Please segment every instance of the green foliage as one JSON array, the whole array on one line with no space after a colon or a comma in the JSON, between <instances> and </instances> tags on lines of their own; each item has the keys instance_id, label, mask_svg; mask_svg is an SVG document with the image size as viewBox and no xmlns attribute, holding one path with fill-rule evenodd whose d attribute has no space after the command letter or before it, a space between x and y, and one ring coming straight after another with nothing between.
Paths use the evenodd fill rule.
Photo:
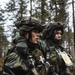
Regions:
<instances>
[{"instance_id":1,"label":"green foliage","mask_svg":"<svg viewBox=\"0 0 75 75\"><path fill-rule=\"evenodd\" d=\"M10 1L7 5L6 3L6 10L7 12L11 12L16 10L15 5L15 0Z\"/></svg>"},{"instance_id":2,"label":"green foliage","mask_svg":"<svg viewBox=\"0 0 75 75\"><path fill-rule=\"evenodd\" d=\"M43 25L44 24L45 24L52 21L57 21L61 22L66 23L66 20L68 16L68 12L67 14L65 7L66 7L66 4L68 0L28 0L30 1L26 0L10 0L9 3L6 4L5 10L2 10L1 8L0 12L1 10L0 17L0 25L3 25L5 23L6 19L9 19L10 22L10 20L14 22L13 23L13 24L18 21L19 21L23 18L25 17L23 16L29 15L33 16L37 18L39 18L39 19ZM73 38L71 37L73 33L68 28L68 32L65 32L64 38L65 36L66 38L66 40L69 44L71 41L73 46ZM6 13L7 13L8 17L7 16L5 20L3 15L1 14ZM12 33L16 34L14 30L13 29ZM3 34L4 38L7 38L4 36ZM70 37L69 40L68 39L68 37ZM67 41L69 41L70 39L70 42ZM10 17L10 19L8 18ZM69 36L68 34L69 32ZM3 31L4 33L4 30Z\"/></svg>"},{"instance_id":3,"label":"green foliage","mask_svg":"<svg viewBox=\"0 0 75 75\"><path fill-rule=\"evenodd\" d=\"M54 21L65 22L66 20L67 14L65 9L66 3L68 0L51 0L51 4L52 2L51 7L52 5L51 10L55 12L54 19ZM63 11L63 12L62 13L62 11Z\"/></svg>"}]
</instances>

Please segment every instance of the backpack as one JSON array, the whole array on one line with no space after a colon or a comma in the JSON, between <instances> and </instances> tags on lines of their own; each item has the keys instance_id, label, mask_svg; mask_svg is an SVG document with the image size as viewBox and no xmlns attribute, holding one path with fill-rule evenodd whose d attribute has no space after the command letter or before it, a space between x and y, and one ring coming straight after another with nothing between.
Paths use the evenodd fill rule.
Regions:
<instances>
[{"instance_id":1,"label":"backpack","mask_svg":"<svg viewBox=\"0 0 75 75\"><path fill-rule=\"evenodd\" d=\"M7 54L6 55L7 57L10 53L14 52L15 48L15 46L9 49L8 50ZM0 75L3 75L4 66L7 59L5 59L3 64L2 71L1 70Z\"/></svg>"}]
</instances>

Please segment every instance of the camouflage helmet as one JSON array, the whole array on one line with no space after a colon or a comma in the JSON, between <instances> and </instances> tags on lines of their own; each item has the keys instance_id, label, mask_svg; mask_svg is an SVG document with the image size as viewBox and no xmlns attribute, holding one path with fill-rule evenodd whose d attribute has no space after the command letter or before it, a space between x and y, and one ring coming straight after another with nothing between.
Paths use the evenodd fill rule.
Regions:
<instances>
[{"instance_id":1,"label":"camouflage helmet","mask_svg":"<svg viewBox=\"0 0 75 75\"><path fill-rule=\"evenodd\" d=\"M34 17L26 17L23 19L18 23L16 23L16 27L20 30L27 31L29 31L35 28L39 30L41 32L43 30L43 26L39 20Z\"/></svg>"},{"instance_id":2,"label":"camouflage helmet","mask_svg":"<svg viewBox=\"0 0 75 75\"><path fill-rule=\"evenodd\" d=\"M46 39L50 39L51 38L52 39L54 35L54 30L61 30L63 35L64 30L64 24L60 22L55 22L53 23L49 23L43 33L43 38Z\"/></svg>"}]
</instances>

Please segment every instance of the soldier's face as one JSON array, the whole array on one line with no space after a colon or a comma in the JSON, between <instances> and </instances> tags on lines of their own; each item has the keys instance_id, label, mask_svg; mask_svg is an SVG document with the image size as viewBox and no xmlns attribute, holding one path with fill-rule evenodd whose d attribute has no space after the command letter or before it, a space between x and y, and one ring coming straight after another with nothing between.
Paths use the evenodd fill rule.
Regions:
<instances>
[{"instance_id":1,"label":"soldier's face","mask_svg":"<svg viewBox=\"0 0 75 75\"><path fill-rule=\"evenodd\" d=\"M61 30L57 30L53 33L55 33L54 39L59 40L63 39L62 38L62 31Z\"/></svg>"},{"instance_id":2,"label":"soldier's face","mask_svg":"<svg viewBox=\"0 0 75 75\"><path fill-rule=\"evenodd\" d=\"M38 42L38 41L40 34L38 30L34 29L33 29L31 33L32 39L31 37L30 42L37 44Z\"/></svg>"}]
</instances>

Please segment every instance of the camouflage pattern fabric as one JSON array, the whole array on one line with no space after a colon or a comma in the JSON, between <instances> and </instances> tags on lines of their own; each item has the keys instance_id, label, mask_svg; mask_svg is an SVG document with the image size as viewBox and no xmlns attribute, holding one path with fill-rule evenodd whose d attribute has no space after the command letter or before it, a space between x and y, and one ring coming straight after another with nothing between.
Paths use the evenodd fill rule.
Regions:
<instances>
[{"instance_id":1,"label":"camouflage pattern fabric","mask_svg":"<svg viewBox=\"0 0 75 75\"><path fill-rule=\"evenodd\" d=\"M31 29L36 28L41 32L42 31L44 27L38 19L34 17L26 17L24 18L19 22L14 25L20 30L26 31L30 31Z\"/></svg>"},{"instance_id":2,"label":"camouflage pattern fabric","mask_svg":"<svg viewBox=\"0 0 75 75\"><path fill-rule=\"evenodd\" d=\"M52 71L57 73L59 75L71 75L69 68L66 66L58 50L58 49L61 50L61 48L58 48L54 46L50 46L49 49L50 47L50 57L49 55L50 61L51 66L52 65L51 69Z\"/></svg>"},{"instance_id":3,"label":"camouflage pattern fabric","mask_svg":"<svg viewBox=\"0 0 75 75\"><path fill-rule=\"evenodd\" d=\"M34 75L34 74L31 69L29 65L28 67L27 63L28 65L28 62L30 66L30 64L31 61L28 59L27 58L28 55L32 55L33 58L32 58L34 61L35 65L34 66L37 71L39 75L46 75L47 73L46 74L45 63L45 58L44 57L45 47L43 50L43 46L42 48L43 44L45 44L45 43L42 42L42 40L39 40L39 42L40 46L36 48L34 49L36 50L34 50L30 53L29 54L27 53L28 49L27 45L25 41L27 41L22 37L23 38L19 37L21 38L16 41L18 42L15 49L12 53L11 53L7 55L6 60L4 66L3 75ZM46 46L44 45L44 47Z\"/></svg>"}]
</instances>

